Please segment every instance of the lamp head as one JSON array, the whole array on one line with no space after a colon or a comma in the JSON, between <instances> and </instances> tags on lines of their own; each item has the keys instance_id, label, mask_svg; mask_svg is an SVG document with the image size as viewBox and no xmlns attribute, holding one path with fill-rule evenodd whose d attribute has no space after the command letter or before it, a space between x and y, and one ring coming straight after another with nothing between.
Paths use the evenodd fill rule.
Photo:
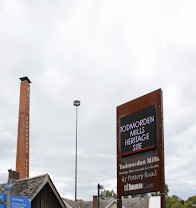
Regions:
<instances>
[{"instance_id":1,"label":"lamp head","mask_svg":"<svg viewBox=\"0 0 196 208\"><path fill-rule=\"evenodd\" d=\"M104 186L99 184L98 185L98 189L104 189Z\"/></svg>"},{"instance_id":2,"label":"lamp head","mask_svg":"<svg viewBox=\"0 0 196 208\"><path fill-rule=\"evenodd\" d=\"M79 100L75 100L73 103L74 106L80 106L80 101Z\"/></svg>"}]
</instances>

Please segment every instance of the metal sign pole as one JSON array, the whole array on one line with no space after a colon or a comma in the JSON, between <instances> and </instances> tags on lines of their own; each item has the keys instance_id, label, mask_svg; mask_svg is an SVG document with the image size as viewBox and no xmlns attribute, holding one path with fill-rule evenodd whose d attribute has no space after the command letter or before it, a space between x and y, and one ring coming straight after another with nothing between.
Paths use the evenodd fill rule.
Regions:
<instances>
[{"instance_id":1,"label":"metal sign pole","mask_svg":"<svg viewBox=\"0 0 196 208\"><path fill-rule=\"evenodd\" d=\"M122 208L122 197L120 196L118 197L117 198L117 208Z\"/></svg>"},{"instance_id":2,"label":"metal sign pole","mask_svg":"<svg viewBox=\"0 0 196 208\"><path fill-rule=\"evenodd\" d=\"M161 208L165 208L165 193L160 193L161 203Z\"/></svg>"},{"instance_id":3,"label":"metal sign pole","mask_svg":"<svg viewBox=\"0 0 196 208\"><path fill-rule=\"evenodd\" d=\"M98 185L98 203L97 207L99 208L100 207L99 204L99 196L100 198L99 193L99 183Z\"/></svg>"}]
</instances>

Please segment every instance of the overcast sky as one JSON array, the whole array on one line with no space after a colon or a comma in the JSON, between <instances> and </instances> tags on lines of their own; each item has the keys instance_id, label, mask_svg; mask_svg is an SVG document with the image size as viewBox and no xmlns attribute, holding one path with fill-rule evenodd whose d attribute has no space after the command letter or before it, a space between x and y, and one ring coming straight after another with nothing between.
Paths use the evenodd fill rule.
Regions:
<instances>
[{"instance_id":1,"label":"overcast sky","mask_svg":"<svg viewBox=\"0 0 196 208\"><path fill-rule=\"evenodd\" d=\"M81 102L78 114L78 197L87 200L92 200L92 196L97 194L97 183L103 184L106 189L116 189L116 106L122 104L159 88L163 89L165 152L165 167L166 181L170 190L170 195L175 194L184 199L196 194L196 142L196 93L195 89L196 69L196 29L195 25L196 15L196 0L190 0L82 0L33 0L0 0L0 183L6 182L8 174L7 169L15 169L20 83L19 77L28 76L31 82L30 141L30 177L49 173L60 194L64 197L74 199L75 161L75 108L72 102L78 98Z\"/></svg>"}]
</instances>

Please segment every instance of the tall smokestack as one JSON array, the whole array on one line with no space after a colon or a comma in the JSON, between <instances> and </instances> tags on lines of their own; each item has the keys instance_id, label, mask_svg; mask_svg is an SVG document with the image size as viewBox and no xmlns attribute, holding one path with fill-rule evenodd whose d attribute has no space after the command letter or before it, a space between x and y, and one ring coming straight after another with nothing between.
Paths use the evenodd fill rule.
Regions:
<instances>
[{"instance_id":1,"label":"tall smokestack","mask_svg":"<svg viewBox=\"0 0 196 208\"><path fill-rule=\"evenodd\" d=\"M30 84L31 82L28 77L23 77L19 79L21 80L20 92L20 99L19 110L18 129L17 145L16 164L16 171L20 173L20 179L27 178L29 177L29 121L30 101Z\"/></svg>"}]
</instances>

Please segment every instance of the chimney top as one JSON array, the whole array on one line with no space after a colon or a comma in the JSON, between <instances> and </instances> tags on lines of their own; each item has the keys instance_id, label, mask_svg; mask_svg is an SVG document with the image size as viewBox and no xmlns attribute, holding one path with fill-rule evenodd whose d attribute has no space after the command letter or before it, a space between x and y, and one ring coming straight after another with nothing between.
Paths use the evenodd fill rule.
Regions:
<instances>
[{"instance_id":1,"label":"chimney top","mask_svg":"<svg viewBox=\"0 0 196 208\"><path fill-rule=\"evenodd\" d=\"M28 83L32 83L31 82L27 76L23 77L21 77L20 80L23 81L28 81Z\"/></svg>"},{"instance_id":2,"label":"chimney top","mask_svg":"<svg viewBox=\"0 0 196 208\"><path fill-rule=\"evenodd\" d=\"M11 169L9 169L8 172L8 179L13 179L18 180L19 178L20 173Z\"/></svg>"}]
</instances>

